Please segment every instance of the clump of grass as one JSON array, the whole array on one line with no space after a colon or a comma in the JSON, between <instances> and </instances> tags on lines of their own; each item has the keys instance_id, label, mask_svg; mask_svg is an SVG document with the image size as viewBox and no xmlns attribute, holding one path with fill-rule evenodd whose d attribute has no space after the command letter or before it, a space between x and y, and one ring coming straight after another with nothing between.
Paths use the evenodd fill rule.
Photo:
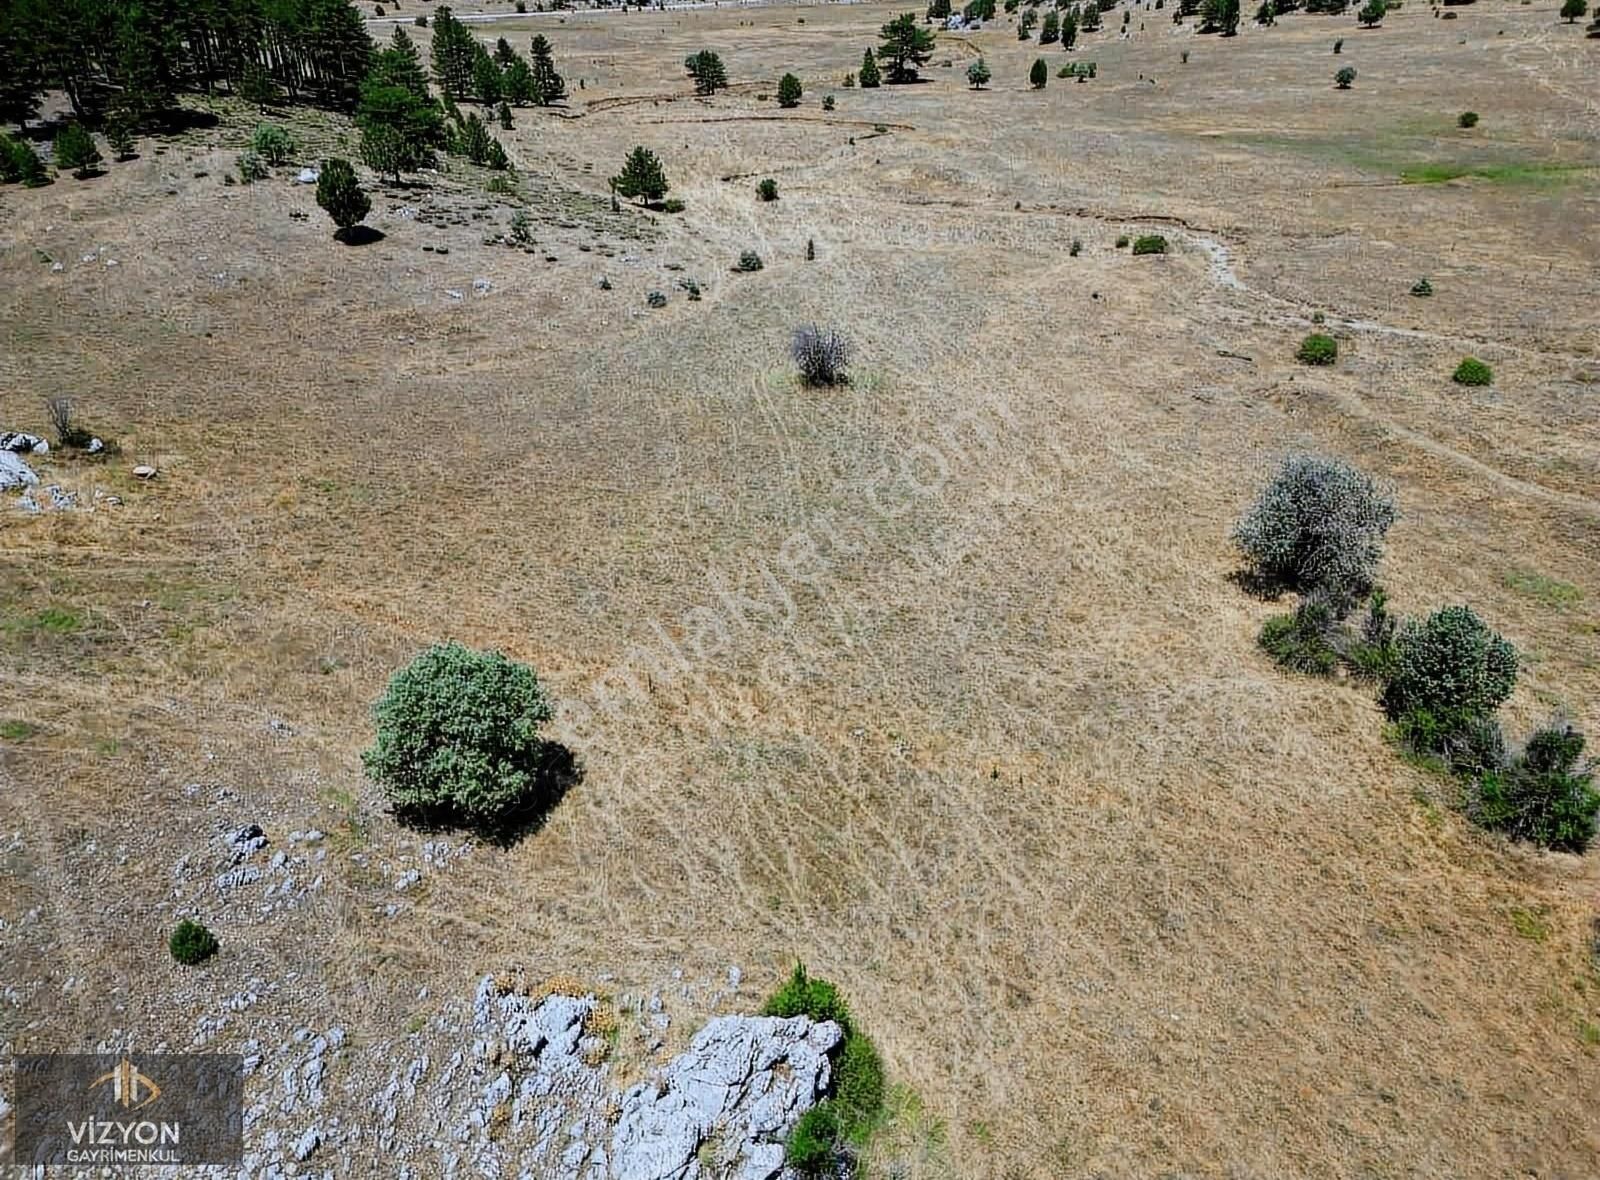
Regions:
<instances>
[{"instance_id":1,"label":"clump of grass","mask_svg":"<svg viewBox=\"0 0 1600 1180\"><path fill-rule=\"evenodd\" d=\"M1301 363L1319 366L1328 366L1336 363L1338 350L1336 341L1329 335L1321 333L1315 333L1305 336L1296 352L1296 357Z\"/></svg>"},{"instance_id":2,"label":"clump of grass","mask_svg":"<svg viewBox=\"0 0 1600 1180\"><path fill-rule=\"evenodd\" d=\"M1502 580L1506 587L1555 607L1569 607L1581 602L1584 596L1580 587L1532 571L1514 570L1507 573Z\"/></svg>"},{"instance_id":3,"label":"clump of grass","mask_svg":"<svg viewBox=\"0 0 1600 1180\"><path fill-rule=\"evenodd\" d=\"M1491 368L1483 362L1473 357L1467 357L1462 360L1452 375L1452 380L1459 385L1475 387L1482 387L1492 385L1493 375Z\"/></svg>"}]
</instances>

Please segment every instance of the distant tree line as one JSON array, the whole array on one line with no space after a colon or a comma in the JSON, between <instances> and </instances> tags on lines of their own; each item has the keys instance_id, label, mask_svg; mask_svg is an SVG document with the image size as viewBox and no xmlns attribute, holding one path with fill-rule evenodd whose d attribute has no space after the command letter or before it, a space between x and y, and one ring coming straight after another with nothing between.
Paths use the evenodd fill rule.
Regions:
<instances>
[{"instance_id":1,"label":"distant tree line","mask_svg":"<svg viewBox=\"0 0 1600 1180\"><path fill-rule=\"evenodd\" d=\"M357 10L345 0L3 0L0 4L0 121L23 124L36 116L44 91L57 88L65 94L77 119L94 122L109 118L126 125L142 125L175 108L180 93L235 93L258 103L276 100L352 108L375 51Z\"/></svg>"}]
</instances>

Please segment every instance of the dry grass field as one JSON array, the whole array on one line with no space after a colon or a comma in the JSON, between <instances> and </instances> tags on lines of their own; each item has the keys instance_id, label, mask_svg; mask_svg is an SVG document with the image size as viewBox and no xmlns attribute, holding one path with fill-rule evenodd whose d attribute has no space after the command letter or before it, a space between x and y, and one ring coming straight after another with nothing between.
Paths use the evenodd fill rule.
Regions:
<instances>
[{"instance_id":1,"label":"dry grass field","mask_svg":"<svg viewBox=\"0 0 1600 1180\"><path fill-rule=\"evenodd\" d=\"M1482 0L1447 23L1413 0L1374 30L1304 13L1227 40L1175 31L1168 11L1113 12L1075 54L1019 43L1006 17L976 35L944 35L921 86L843 89L892 4L532 16L474 27L481 36L548 34L572 94L564 111L521 111L508 134L521 196L492 195L470 167L373 192L378 243L344 248L291 168L253 186L223 185L256 114L219 100L219 124L155 142L99 179L0 192L0 428L45 431L45 398L66 395L121 454L37 465L94 510L0 513L0 1032L15 1048L79 1048L135 1030L142 1043L188 1044L195 1020L256 977L298 981L232 1027L240 1037L330 1018L373 1038L507 964L638 991L744 968L746 1009L799 958L841 985L885 1054L897 1093L871 1172L910 1177L1535 1177L1600 1176L1600 856L1545 854L1482 834L1454 808L1454 785L1397 757L1369 688L1285 674L1254 643L1272 606L1239 591L1228 530L1275 457L1296 446L1338 454L1395 484L1403 517L1390 536L1383 581L1407 614L1465 600L1520 647L1526 670L1506 717L1518 736L1559 708L1600 732L1600 47L1552 4ZM373 698L415 649L450 636L536 666L584 773L540 831L458 861L397 901L389 876L436 836L397 825L360 771ZM173 863L243 822L330 833L326 886L307 908L231 907L173 884ZM856 381L834 392L800 388L785 355L793 327L837 323L857 345ZM611 212L605 180L635 143L659 152L683 213ZM203 976L182 973L163 948L174 915L200 907L224 944ZM306 158L355 145L342 119L289 113ZM680 63L702 46L723 54L732 89L695 100ZM1341 343L1337 367L1310 370L1292 356L1316 314ZM486 244L521 202L534 217L533 252ZM1491 389L1454 387L1449 373L1469 353L1494 365ZM1115 238L1164 232L1172 253L1135 259ZM807 86L794 112L769 97L786 69ZM1086 85L1053 76L1072 56L1099 64ZM970 92L964 66L981 51L995 81ZM1032 92L1026 68L1042 54L1053 77ZM757 274L730 271L745 248L767 263Z\"/></svg>"}]
</instances>

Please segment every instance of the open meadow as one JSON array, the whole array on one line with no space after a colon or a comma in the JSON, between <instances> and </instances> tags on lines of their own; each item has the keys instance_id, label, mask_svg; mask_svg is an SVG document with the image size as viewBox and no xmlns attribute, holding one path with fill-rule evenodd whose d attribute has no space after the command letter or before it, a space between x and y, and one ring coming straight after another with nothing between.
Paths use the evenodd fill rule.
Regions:
<instances>
[{"instance_id":1,"label":"open meadow","mask_svg":"<svg viewBox=\"0 0 1600 1180\"><path fill-rule=\"evenodd\" d=\"M548 36L569 91L565 105L515 109L505 174L461 162L388 182L359 166L376 241L344 246L296 171L357 148L346 114L186 95L194 125L149 137L96 178L0 189L0 429L49 434L46 399L62 397L117 453L28 457L76 506L28 513L0 499L0 1046L238 1047L338 1025L319 1165L342 1177L397 1175L374 1135L342 1140L326 1120L363 1124L355 1077L492 971L568 978L617 1002L616 1075L642 1078L716 1013L752 1011L799 960L838 985L885 1060L890 1097L861 1162L870 1177L1565 1178L1600 1176L1600 853L1549 852L1478 829L1459 807L1459 782L1399 753L1370 683L1286 672L1256 644L1264 620L1289 608L1245 593L1230 530L1279 458L1297 448L1339 456L1393 487L1399 510L1380 568L1392 609L1410 617L1465 602L1518 648L1522 672L1501 719L1515 741L1559 711L1592 735L1600 720L1600 45L1544 1L1481 0L1443 19L1411 0L1373 27L1304 12L1221 39L1141 5L1065 50L1017 40L1015 14L939 38L918 85L844 87L896 4L528 14L467 26L479 38ZM374 698L418 649L449 638L535 667L577 768L543 826L497 841L400 824L362 769ZM808 388L788 360L791 331L809 322L841 328L855 348L849 384ZM612 202L607 181L636 144L657 153L681 213ZM262 181L234 184L235 160L264 116L291 131L297 155ZM218 883L217 839L252 822L268 837L259 878ZM167 956L167 932L186 914L203 915L222 950L197 971ZM704 47L722 55L730 86L697 98L682 63ZM1336 365L1295 361L1309 331L1337 339ZM1490 387L1451 382L1464 356L1493 366ZM1168 252L1136 256L1117 240L1152 233ZM785 71L805 86L793 110L774 98ZM1096 62L1090 82L1056 76L1072 60Z\"/></svg>"}]
</instances>

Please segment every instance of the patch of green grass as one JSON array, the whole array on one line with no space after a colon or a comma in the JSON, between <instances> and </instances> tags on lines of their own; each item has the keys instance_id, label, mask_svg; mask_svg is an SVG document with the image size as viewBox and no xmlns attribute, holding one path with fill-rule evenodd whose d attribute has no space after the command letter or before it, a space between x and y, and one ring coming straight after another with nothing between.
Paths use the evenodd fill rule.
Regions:
<instances>
[{"instance_id":1,"label":"patch of green grass","mask_svg":"<svg viewBox=\"0 0 1600 1180\"><path fill-rule=\"evenodd\" d=\"M0 721L0 739L20 743L40 731L38 727L24 720L7 718Z\"/></svg>"},{"instance_id":2,"label":"patch of green grass","mask_svg":"<svg viewBox=\"0 0 1600 1180\"><path fill-rule=\"evenodd\" d=\"M1584 596L1582 590L1576 586L1532 571L1522 570L1511 570L1503 576L1503 584L1510 589L1536 599L1548 605L1558 607L1569 607L1581 602Z\"/></svg>"},{"instance_id":3,"label":"patch of green grass","mask_svg":"<svg viewBox=\"0 0 1600 1180\"><path fill-rule=\"evenodd\" d=\"M1544 186L1564 183L1579 178L1577 174L1591 171L1600 166L1595 164L1569 164L1517 162L1476 163L1454 162L1431 162L1399 170L1399 179L1406 184L1437 184L1464 177L1498 184Z\"/></svg>"},{"instance_id":4,"label":"patch of green grass","mask_svg":"<svg viewBox=\"0 0 1600 1180\"><path fill-rule=\"evenodd\" d=\"M1592 1046L1600 1046L1600 1024L1581 1020L1579 1024L1579 1030L1580 1038L1585 1045Z\"/></svg>"},{"instance_id":5,"label":"patch of green grass","mask_svg":"<svg viewBox=\"0 0 1600 1180\"><path fill-rule=\"evenodd\" d=\"M1549 909L1546 905L1530 907L1514 907L1510 913L1512 924L1519 937L1539 943L1546 941L1554 929L1548 919Z\"/></svg>"},{"instance_id":6,"label":"patch of green grass","mask_svg":"<svg viewBox=\"0 0 1600 1180\"><path fill-rule=\"evenodd\" d=\"M25 638L37 635L67 635L81 630L86 624L85 616L67 607L52 605L31 613L7 617L0 624L0 630L9 636Z\"/></svg>"}]
</instances>

